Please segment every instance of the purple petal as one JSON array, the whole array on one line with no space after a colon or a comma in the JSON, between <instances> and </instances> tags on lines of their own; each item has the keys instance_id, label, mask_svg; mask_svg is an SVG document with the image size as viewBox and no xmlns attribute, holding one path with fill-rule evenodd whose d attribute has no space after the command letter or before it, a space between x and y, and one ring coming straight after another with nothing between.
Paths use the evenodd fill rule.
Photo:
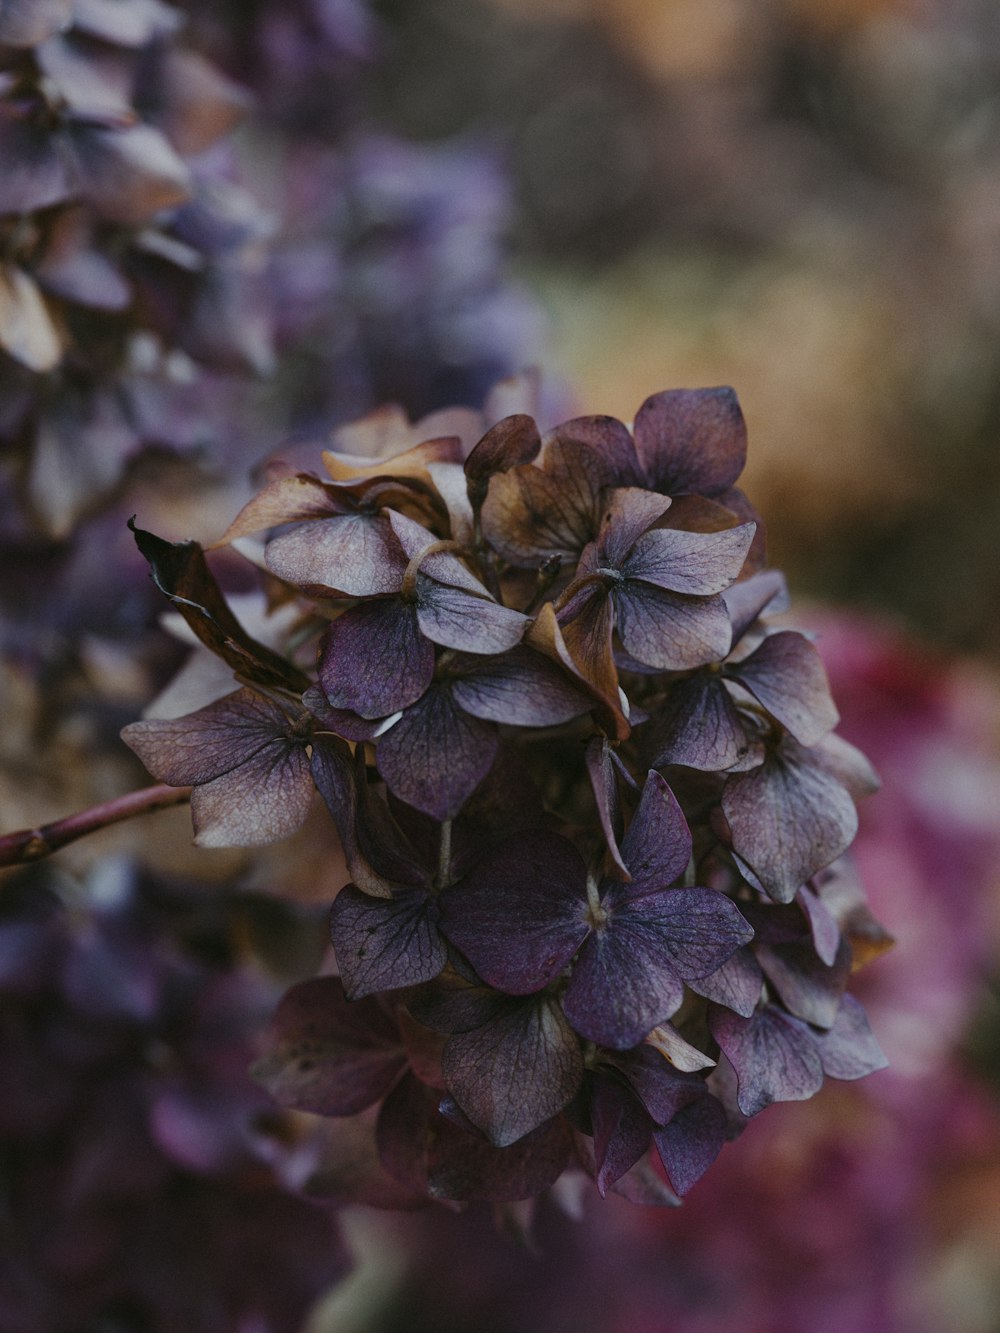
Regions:
<instances>
[{"instance_id":1,"label":"purple petal","mask_svg":"<svg viewBox=\"0 0 1000 1333\"><path fill-rule=\"evenodd\" d=\"M400 890L389 900L369 896L349 884L337 895L331 910L331 936L346 994L350 1001L383 990L398 989L430 981L440 973L447 959L447 950L436 923L437 907L424 892Z\"/></svg>"},{"instance_id":2,"label":"purple petal","mask_svg":"<svg viewBox=\"0 0 1000 1333\"><path fill-rule=\"evenodd\" d=\"M547 433L545 443L547 451L584 445L587 458L593 459L599 470L605 486L634 487L644 485L642 471L632 437L627 427L617 419L603 414L577 418L560 424Z\"/></svg>"},{"instance_id":3,"label":"purple petal","mask_svg":"<svg viewBox=\"0 0 1000 1333\"><path fill-rule=\"evenodd\" d=\"M606 493L597 545L600 566L620 568L638 539L665 513L671 502L668 497L634 487L621 487Z\"/></svg>"},{"instance_id":4,"label":"purple petal","mask_svg":"<svg viewBox=\"0 0 1000 1333\"><path fill-rule=\"evenodd\" d=\"M827 736L808 752L818 768L828 773L844 786L856 801L877 791L881 785L879 777L865 755L854 746L835 733Z\"/></svg>"},{"instance_id":5,"label":"purple petal","mask_svg":"<svg viewBox=\"0 0 1000 1333\"><path fill-rule=\"evenodd\" d=\"M672 1016L683 999L682 978L696 978L714 972L733 952L752 937L752 930L730 901L715 890L697 888L650 892L632 901L632 886L615 886L605 899L608 920L588 938L575 965L564 1000L567 1016L582 1036L614 1049L626 1049L637 1044L659 1023Z\"/></svg>"},{"instance_id":6,"label":"purple petal","mask_svg":"<svg viewBox=\"0 0 1000 1333\"><path fill-rule=\"evenodd\" d=\"M187 716L136 722L123 728L122 738L136 753L153 776L172 785L185 785L210 781L247 762L267 746L287 735L291 725L287 716L271 699L245 687Z\"/></svg>"},{"instance_id":7,"label":"purple petal","mask_svg":"<svg viewBox=\"0 0 1000 1333\"><path fill-rule=\"evenodd\" d=\"M383 718L418 701L433 678L435 656L433 645L420 633L415 607L396 598L362 603L348 610L330 625L323 639L318 669L320 683L332 707L353 711L368 719Z\"/></svg>"},{"instance_id":8,"label":"purple petal","mask_svg":"<svg viewBox=\"0 0 1000 1333\"><path fill-rule=\"evenodd\" d=\"M753 1015L760 1000L763 983L763 974L751 951L742 947L714 972L702 978L688 979L688 984L693 991L747 1018Z\"/></svg>"},{"instance_id":9,"label":"purple petal","mask_svg":"<svg viewBox=\"0 0 1000 1333\"><path fill-rule=\"evenodd\" d=\"M647 1153L612 1187L612 1191L634 1204L649 1207L679 1207L682 1200L671 1190L654 1164L651 1153Z\"/></svg>"},{"instance_id":10,"label":"purple petal","mask_svg":"<svg viewBox=\"0 0 1000 1333\"><path fill-rule=\"evenodd\" d=\"M656 926L646 931L644 922L626 919L614 922L616 928L595 931L588 937L575 964L564 999L565 1012L576 1031L589 1040L612 1049L625 1050L637 1044L658 1023L674 1014L683 1000L684 987L673 965L673 953L664 948L662 933Z\"/></svg>"},{"instance_id":11,"label":"purple petal","mask_svg":"<svg viewBox=\"0 0 1000 1333\"><path fill-rule=\"evenodd\" d=\"M252 1108L243 1089L208 1086L194 1079L173 1078L158 1090L150 1110L150 1130L157 1147L179 1166L215 1176L252 1162L250 1110L267 1109L266 1098L260 1092L263 1108Z\"/></svg>"},{"instance_id":12,"label":"purple petal","mask_svg":"<svg viewBox=\"0 0 1000 1333\"><path fill-rule=\"evenodd\" d=\"M502 1202L536 1197L556 1181L568 1163L572 1149L572 1132L565 1116L550 1120L509 1146L498 1148L476 1133L470 1133L444 1119L436 1125L428 1153L428 1187L432 1198L468 1201Z\"/></svg>"},{"instance_id":13,"label":"purple petal","mask_svg":"<svg viewBox=\"0 0 1000 1333\"><path fill-rule=\"evenodd\" d=\"M561 971L588 934L585 891L587 870L577 850L568 841L548 832L534 832L492 852L465 879L440 895L444 934L467 956L484 981L510 994L528 994L541 989Z\"/></svg>"},{"instance_id":14,"label":"purple petal","mask_svg":"<svg viewBox=\"0 0 1000 1333\"><path fill-rule=\"evenodd\" d=\"M512 725L540 727L558 725L591 710L595 701L580 689L550 658L519 644L504 655L485 661L470 658L455 666L459 673L452 686L455 700L463 710L484 720Z\"/></svg>"},{"instance_id":15,"label":"purple petal","mask_svg":"<svg viewBox=\"0 0 1000 1333\"><path fill-rule=\"evenodd\" d=\"M784 575L779 570L765 570L727 588L722 594L732 621L734 643L739 642L750 627L765 613L775 614L788 609L789 599Z\"/></svg>"},{"instance_id":16,"label":"purple petal","mask_svg":"<svg viewBox=\"0 0 1000 1333\"><path fill-rule=\"evenodd\" d=\"M472 1031L451 1036L444 1050L443 1067L448 1089L468 1116L497 1147L504 1147L521 1139L563 1109L578 1089L583 1068L579 1042L566 1022L557 1001L551 997L509 1000L490 1022Z\"/></svg>"},{"instance_id":17,"label":"purple petal","mask_svg":"<svg viewBox=\"0 0 1000 1333\"><path fill-rule=\"evenodd\" d=\"M723 790L722 809L730 828L735 852L759 880L768 894L777 901L790 902L803 884L848 848L857 830L857 813L852 799L842 784L816 764L814 754L787 738L775 754L770 755L761 768L729 777Z\"/></svg>"},{"instance_id":18,"label":"purple petal","mask_svg":"<svg viewBox=\"0 0 1000 1333\"><path fill-rule=\"evenodd\" d=\"M390 811L386 802L368 781L363 755L356 751L355 763L357 799L355 829L358 850L372 869L384 880L397 885L427 888L430 883L430 875L424 859L416 850Z\"/></svg>"},{"instance_id":19,"label":"purple petal","mask_svg":"<svg viewBox=\"0 0 1000 1333\"><path fill-rule=\"evenodd\" d=\"M676 681L671 686L664 706L656 716L654 766L677 764L709 772L718 772L730 768L751 755L753 744L720 674L716 672L697 672L686 679ZM763 760L762 750L758 762Z\"/></svg>"},{"instance_id":20,"label":"purple petal","mask_svg":"<svg viewBox=\"0 0 1000 1333\"><path fill-rule=\"evenodd\" d=\"M289 836L302 825L311 807L314 788L309 758L303 746L275 739L236 769L196 788L192 793L191 806L196 845L204 847L249 847L265 845Z\"/></svg>"},{"instance_id":21,"label":"purple petal","mask_svg":"<svg viewBox=\"0 0 1000 1333\"><path fill-rule=\"evenodd\" d=\"M612 750L604 736L591 738L587 745L585 759L601 826L607 847L616 868L617 877L629 882L631 875L623 859L618 843L618 834L621 824L621 814L617 771L611 757Z\"/></svg>"},{"instance_id":22,"label":"purple petal","mask_svg":"<svg viewBox=\"0 0 1000 1333\"><path fill-rule=\"evenodd\" d=\"M817 954L826 965L833 965L841 939L841 932L837 920L824 900L806 885L797 894L797 900L809 921L814 946Z\"/></svg>"},{"instance_id":23,"label":"purple petal","mask_svg":"<svg viewBox=\"0 0 1000 1333\"><path fill-rule=\"evenodd\" d=\"M503 1013L509 1002L507 997L485 986L473 984L456 975L445 973L432 988L427 988L409 1000L409 1010L415 1019L431 1030L450 1034L470 1032L481 1027Z\"/></svg>"},{"instance_id":24,"label":"purple petal","mask_svg":"<svg viewBox=\"0 0 1000 1333\"><path fill-rule=\"evenodd\" d=\"M68 123L66 130L66 151L81 195L103 219L128 225L143 223L161 210L183 204L191 197L193 183L188 167L171 146L166 137L153 127L139 122L123 126L105 126L80 121Z\"/></svg>"},{"instance_id":25,"label":"purple petal","mask_svg":"<svg viewBox=\"0 0 1000 1333\"><path fill-rule=\"evenodd\" d=\"M387 718L367 719L350 710L335 708L329 703L320 686L313 686L303 693L302 701L323 730L349 741L373 741L385 730Z\"/></svg>"},{"instance_id":26,"label":"purple petal","mask_svg":"<svg viewBox=\"0 0 1000 1333\"><path fill-rule=\"evenodd\" d=\"M634 428L636 449L646 473L647 484L672 495L687 492L714 495L732 486L745 466L747 442L746 427L735 392L727 387L694 390L672 390L659 393L647 399L636 414Z\"/></svg>"},{"instance_id":27,"label":"purple petal","mask_svg":"<svg viewBox=\"0 0 1000 1333\"><path fill-rule=\"evenodd\" d=\"M719 532L701 533L668 528L658 528L639 537L621 568L625 577L630 580L638 579L669 591L699 595L717 594L733 583L742 569L755 529L754 524L745 524Z\"/></svg>"},{"instance_id":28,"label":"purple petal","mask_svg":"<svg viewBox=\"0 0 1000 1333\"><path fill-rule=\"evenodd\" d=\"M311 771L314 783L325 803L336 825L345 851L349 851L353 838L353 830L356 795L350 752L343 742L328 736L314 736L312 743Z\"/></svg>"},{"instance_id":29,"label":"purple petal","mask_svg":"<svg viewBox=\"0 0 1000 1333\"><path fill-rule=\"evenodd\" d=\"M691 834L681 808L664 778L654 770L650 770L636 811L622 844L622 857L631 874L631 883L623 896L629 901L653 891L665 889L683 874L690 860L692 845Z\"/></svg>"},{"instance_id":30,"label":"purple petal","mask_svg":"<svg viewBox=\"0 0 1000 1333\"><path fill-rule=\"evenodd\" d=\"M272 540L266 547L265 560L269 570L284 581L309 588L330 589L347 596L356 597L387 595L399 591L407 561L385 517L361 512L306 523Z\"/></svg>"},{"instance_id":31,"label":"purple petal","mask_svg":"<svg viewBox=\"0 0 1000 1333\"><path fill-rule=\"evenodd\" d=\"M649 1148L653 1124L649 1116L637 1100L612 1077L595 1077L590 1107L593 1132L596 1181L601 1196L644 1156Z\"/></svg>"},{"instance_id":32,"label":"purple petal","mask_svg":"<svg viewBox=\"0 0 1000 1333\"><path fill-rule=\"evenodd\" d=\"M388 1095L378 1117L377 1138L379 1154L386 1170L409 1189L437 1199L501 1201L532 1197L554 1183L568 1162L572 1146L572 1133L564 1117L552 1119L510 1146L499 1148L438 1112L436 1094L408 1076Z\"/></svg>"},{"instance_id":33,"label":"purple petal","mask_svg":"<svg viewBox=\"0 0 1000 1333\"><path fill-rule=\"evenodd\" d=\"M498 654L514 647L521 639L529 623L528 617L502 605L490 598L470 595L463 590L435 581L422 572L417 575L417 620L423 634L435 643L461 651L482 654Z\"/></svg>"},{"instance_id":34,"label":"purple petal","mask_svg":"<svg viewBox=\"0 0 1000 1333\"><path fill-rule=\"evenodd\" d=\"M281 1105L322 1115L351 1115L374 1103L392 1086L406 1064L399 1035L374 999L347 1002L339 977L320 977L298 984L285 995L262 1037L262 1057L251 1071Z\"/></svg>"},{"instance_id":35,"label":"purple petal","mask_svg":"<svg viewBox=\"0 0 1000 1333\"><path fill-rule=\"evenodd\" d=\"M843 1080L854 1080L885 1067L889 1063L872 1033L865 1010L851 995L845 994L835 1021L829 1031L815 1036L814 1042L825 1073L830 1077Z\"/></svg>"},{"instance_id":36,"label":"purple petal","mask_svg":"<svg viewBox=\"0 0 1000 1333\"><path fill-rule=\"evenodd\" d=\"M653 1046L643 1044L633 1049L607 1058L626 1078L655 1124L661 1127L673 1119L676 1114L693 1100L704 1095L705 1087L704 1081L698 1074L681 1072L672 1067Z\"/></svg>"},{"instance_id":37,"label":"purple petal","mask_svg":"<svg viewBox=\"0 0 1000 1333\"><path fill-rule=\"evenodd\" d=\"M836 1018L850 971L851 961L850 944L842 939L834 964L826 965L816 955L810 935L795 943L773 944L761 941L756 948L757 959L784 1005L792 1014L817 1027L830 1028Z\"/></svg>"},{"instance_id":38,"label":"purple petal","mask_svg":"<svg viewBox=\"0 0 1000 1333\"><path fill-rule=\"evenodd\" d=\"M491 768L498 746L495 726L470 716L455 705L451 691L446 685L433 685L380 740L376 755L379 771L393 793L408 804L439 820L453 818Z\"/></svg>"},{"instance_id":39,"label":"purple petal","mask_svg":"<svg viewBox=\"0 0 1000 1333\"><path fill-rule=\"evenodd\" d=\"M751 655L728 671L754 695L760 704L804 746L814 745L837 725L840 718L831 696L826 672L818 652L804 636L793 631L784 631L768 636Z\"/></svg>"},{"instance_id":40,"label":"purple petal","mask_svg":"<svg viewBox=\"0 0 1000 1333\"><path fill-rule=\"evenodd\" d=\"M0 169L4 183L2 214L27 213L59 203L68 198L71 191L66 162L59 149L59 142L45 128L13 116L5 115L0 121ZM0 44L8 44L0 34Z\"/></svg>"},{"instance_id":41,"label":"purple petal","mask_svg":"<svg viewBox=\"0 0 1000 1333\"><path fill-rule=\"evenodd\" d=\"M436 551L424 557L419 566L420 573L430 580L488 599L490 595L486 587L473 575L456 555L448 551ZM413 561L431 547L438 544L439 539L433 532L406 516L393 510L388 510L387 516L395 536L409 561Z\"/></svg>"},{"instance_id":42,"label":"purple petal","mask_svg":"<svg viewBox=\"0 0 1000 1333\"><path fill-rule=\"evenodd\" d=\"M664 1128L653 1131L653 1138L672 1185L679 1195L685 1195L717 1158L727 1138L727 1116L721 1103L708 1093L687 1104Z\"/></svg>"},{"instance_id":43,"label":"purple petal","mask_svg":"<svg viewBox=\"0 0 1000 1333\"><path fill-rule=\"evenodd\" d=\"M710 1010L710 1026L713 1035L735 1070L738 1084L738 1107L745 1116L753 1116L773 1102L807 1100L818 1091L823 1081L823 1070L814 1038L806 1027L768 1004L748 1020L724 1009Z\"/></svg>"},{"instance_id":44,"label":"purple petal","mask_svg":"<svg viewBox=\"0 0 1000 1333\"><path fill-rule=\"evenodd\" d=\"M684 670L723 660L729 651L732 629L721 598L694 598L671 592L635 580L614 588L613 596L618 632L628 652L641 662L661 670Z\"/></svg>"}]
</instances>

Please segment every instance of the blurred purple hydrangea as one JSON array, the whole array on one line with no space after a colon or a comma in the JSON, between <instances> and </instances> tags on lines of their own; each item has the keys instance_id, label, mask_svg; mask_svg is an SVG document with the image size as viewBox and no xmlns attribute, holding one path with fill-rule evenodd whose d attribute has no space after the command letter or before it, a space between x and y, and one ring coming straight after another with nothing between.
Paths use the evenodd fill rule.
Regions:
<instances>
[{"instance_id":1,"label":"blurred purple hydrangea","mask_svg":"<svg viewBox=\"0 0 1000 1333\"><path fill-rule=\"evenodd\" d=\"M234 947L241 922L251 921L253 908L134 872L126 863L104 861L84 888L34 869L6 882L0 920L0 1059L3 1068L0 1321L12 1333L60 1329L185 1330L296 1332L314 1301L347 1270L348 1261L332 1215L295 1192L295 1134L247 1074L254 1029L273 1000L274 983L240 960Z\"/></svg>"},{"instance_id":2,"label":"blurred purple hydrangea","mask_svg":"<svg viewBox=\"0 0 1000 1333\"><path fill-rule=\"evenodd\" d=\"M832 892L823 873L849 846L858 827L854 799L878 786L867 759L833 731L838 719L819 655L805 635L768 622L786 604L783 579L765 567L760 521L736 485L746 453L745 424L731 389L658 393L640 408L633 431L611 417L576 418L541 435L532 417L497 397L483 413L437 413L432 432L383 412L340 432L323 459L327 476L278 467L219 543L271 531L260 557L282 600L297 610L285 656L251 637L231 613L196 543L172 544L135 529L153 576L201 641L236 673L238 688L185 716L134 722L122 734L157 779L192 787L196 841L209 846L270 843L302 825L317 787L340 833L352 882L336 897L330 925L339 974L298 984L285 996L267 1032L256 1074L283 1105L329 1117L361 1117L365 1169L350 1167L350 1197L516 1200L538 1195L568 1169L588 1170L600 1188L650 1202L677 1203L748 1119L773 1102L809 1099L828 1078L855 1080L885 1063L860 1004L844 991L852 967L889 945L860 896ZM332 1167L324 1180L339 1198L346 1188Z\"/></svg>"}]
</instances>

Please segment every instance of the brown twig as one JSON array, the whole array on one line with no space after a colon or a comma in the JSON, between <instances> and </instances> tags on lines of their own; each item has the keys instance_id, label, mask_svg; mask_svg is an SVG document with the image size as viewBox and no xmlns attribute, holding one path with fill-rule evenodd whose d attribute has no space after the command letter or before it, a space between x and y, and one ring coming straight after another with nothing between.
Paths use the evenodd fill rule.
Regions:
<instances>
[{"instance_id":1,"label":"brown twig","mask_svg":"<svg viewBox=\"0 0 1000 1333\"><path fill-rule=\"evenodd\" d=\"M104 803L36 828L17 831L0 837L0 866L18 865L41 859L82 836L137 815L184 803L190 799L191 788L160 784L128 793Z\"/></svg>"}]
</instances>

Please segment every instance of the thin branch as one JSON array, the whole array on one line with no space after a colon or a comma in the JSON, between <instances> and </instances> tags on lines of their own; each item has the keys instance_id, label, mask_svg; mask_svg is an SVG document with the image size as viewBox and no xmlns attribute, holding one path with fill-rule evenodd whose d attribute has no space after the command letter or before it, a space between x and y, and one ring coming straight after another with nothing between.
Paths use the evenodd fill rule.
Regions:
<instances>
[{"instance_id":1,"label":"thin branch","mask_svg":"<svg viewBox=\"0 0 1000 1333\"><path fill-rule=\"evenodd\" d=\"M56 821L35 828L22 830L0 837L0 866L18 865L41 859L82 836L137 815L185 803L190 799L191 788L160 784L132 792Z\"/></svg>"}]
</instances>

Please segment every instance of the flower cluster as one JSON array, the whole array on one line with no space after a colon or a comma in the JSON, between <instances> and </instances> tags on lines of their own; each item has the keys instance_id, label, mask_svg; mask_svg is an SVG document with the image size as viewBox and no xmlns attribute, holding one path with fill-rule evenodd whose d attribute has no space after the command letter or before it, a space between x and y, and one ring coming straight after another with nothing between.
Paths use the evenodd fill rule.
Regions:
<instances>
[{"instance_id":1,"label":"flower cluster","mask_svg":"<svg viewBox=\"0 0 1000 1333\"><path fill-rule=\"evenodd\" d=\"M191 786L196 840L204 845L261 845L295 831L319 789L339 830L352 880L335 899L330 924L338 972L293 987L269 1027L257 1073L281 1104L329 1116L367 1115L381 1172L416 1197L507 1200L534 1196L573 1164L630 1198L673 1203L706 1171L728 1137L771 1102L810 1098L826 1078L856 1079L884 1063L860 1005L844 991L850 969L887 943L858 894L824 871L846 851L858 827L854 799L877 784L865 757L833 733L838 719L819 654L806 636L767 622L786 605L782 576L766 569L760 523L736 483L746 458L745 423L731 389L657 393L641 406L631 430L611 417L581 417L542 434L527 414L439 417L434 439L379 414L352 431L353 453L327 451L326 475L279 471L237 517L222 542L271 531L263 556L275 597L297 610L286 656L250 639L222 598L200 547L135 532L156 580L203 642L234 669L240 687L189 716L132 723L123 736L160 781Z\"/></svg>"}]
</instances>

